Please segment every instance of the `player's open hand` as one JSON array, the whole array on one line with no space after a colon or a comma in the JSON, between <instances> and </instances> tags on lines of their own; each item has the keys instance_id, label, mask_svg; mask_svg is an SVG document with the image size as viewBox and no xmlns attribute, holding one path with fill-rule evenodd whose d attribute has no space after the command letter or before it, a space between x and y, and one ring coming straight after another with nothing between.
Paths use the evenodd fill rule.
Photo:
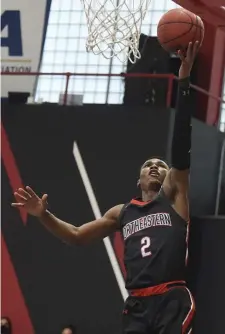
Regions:
<instances>
[{"instance_id":1,"label":"player's open hand","mask_svg":"<svg viewBox=\"0 0 225 334\"><path fill-rule=\"evenodd\" d=\"M188 46L187 50L180 50L179 49L178 54L181 60L181 64L179 72L179 78L182 79L190 76L190 74L194 61L199 49L199 41L197 41L194 43L190 42Z\"/></svg>"},{"instance_id":2,"label":"player's open hand","mask_svg":"<svg viewBox=\"0 0 225 334\"><path fill-rule=\"evenodd\" d=\"M47 205L47 194L44 194L41 199L31 188L27 186L25 189L20 188L14 193L17 203L12 203L12 206L18 208L22 207L30 214L34 216L41 217L42 214L46 211Z\"/></svg>"}]
</instances>

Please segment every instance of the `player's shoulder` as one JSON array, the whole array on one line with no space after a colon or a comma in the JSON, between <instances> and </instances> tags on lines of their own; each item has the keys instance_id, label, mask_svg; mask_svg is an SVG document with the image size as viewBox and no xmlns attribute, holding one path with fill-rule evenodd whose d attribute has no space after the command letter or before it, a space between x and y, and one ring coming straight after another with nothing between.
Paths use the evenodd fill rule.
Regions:
<instances>
[{"instance_id":1,"label":"player's shoulder","mask_svg":"<svg viewBox=\"0 0 225 334\"><path fill-rule=\"evenodd\" d=\"M106 216L116 219L117 221L121 221L121 220L125 214L126 210L130 208L128 207L139 207L144 205L142 204L147 204L147 202L140 202L142 201L138 198L134 198L124 204L119 204L113 207L109 210L106 212Z\"/></svg>"},{"instance_id":2,"label":"player's shoulder","mask_svg":"<svg viewBox=\"0 0 225 334\"><path fill-rule=\"evenodd\" d=\"M129 203L123 204L119 204L115 206L110 209L105 213L105 217L109 219L116 220L118 222L120 221L124 214L126 209L129 205L130 201Z\"/></svg>"},{"instance_id":3,"label":"player's shoulder","mask_svg":"<svg viewBox=\"0 0 225 334\"><path fill-rule=\"evenodd\" d=\"M119 204L115 206L108 210L105 214L105 216L116 219L118 219L122 210L124 206L124 204Z\"/></svg>"}]
</instances>

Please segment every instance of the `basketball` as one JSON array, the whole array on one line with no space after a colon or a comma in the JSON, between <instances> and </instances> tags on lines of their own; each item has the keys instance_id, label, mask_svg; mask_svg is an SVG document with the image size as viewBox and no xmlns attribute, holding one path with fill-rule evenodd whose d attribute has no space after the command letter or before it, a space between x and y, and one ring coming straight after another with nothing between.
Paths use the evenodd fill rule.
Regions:
<instances>
[{"instance_id":1,"label":"basketball","mask_svg":"<svg viewBox=\"0 0 225 334\"><path fill-rule=\"evenodd\" d=\"M200 17L193 13L183 8L176 8L178 9L173 9L165 13L161 18L158 24L157 31L157 35L159 42L163 48L167 51L171 52L175 52L180 49L181 50L185 50L188 46L189 42L199 41L199 46L201 46L204 36L204 25Z\"/></svg>"}]
</instances>

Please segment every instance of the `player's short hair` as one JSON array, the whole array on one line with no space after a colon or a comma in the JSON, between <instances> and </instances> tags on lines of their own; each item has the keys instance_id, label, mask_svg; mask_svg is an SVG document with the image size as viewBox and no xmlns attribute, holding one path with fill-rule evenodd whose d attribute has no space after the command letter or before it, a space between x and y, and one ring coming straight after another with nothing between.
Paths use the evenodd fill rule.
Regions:
<instances>
[{"instance_id":1,"label":"player's short hair","mask_svg":"<svg viewBox=\"0 0 225 334\"><path fill-rule=\"evenodd\" d=\"M168 168L169 170L169 166L168 163L165 161L166 160L159 156L153 156L145 160L145 162L141 165L140 170L142 169L146 161L147 161L151 160L156 159L160 160L164 162Z\"/></svg>"}]
</instances>

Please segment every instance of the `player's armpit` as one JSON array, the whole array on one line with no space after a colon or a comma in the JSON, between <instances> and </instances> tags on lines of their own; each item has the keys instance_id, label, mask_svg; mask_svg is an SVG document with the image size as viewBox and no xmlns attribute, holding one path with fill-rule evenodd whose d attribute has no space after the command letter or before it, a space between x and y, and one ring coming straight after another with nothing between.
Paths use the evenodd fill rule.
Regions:
<instances>
[{"instance_id":1,"label":"player's armpit","mask_svg":"<svg viewBox=\"0 0 225 334\"><path fill-rule=\"evenodd\" d=\"M165 194L170 200L174 209L185 221L189 221L189 202L188 198L189 188L189 169L183 170L178 170L174 168L171 168L166 177L163 184L163 189Z\"/></svg>"},{"instance_id":2,"label":"player's armpit","mask_svg":"<svg viewBox=\"0 0 225 334\"><path fill-rule=\"evenodd\" d=\"M106 212L104 216L99 219L93 221L85 224L79 227L67 223L59 219L52 214L48 211L45 211L41 217L39 218L42 224L54 235L68 244L85 244L95 240L101 239L107 236L118 229L119 222L118 219L123 205L117 205Z\"/></svg>"}]
</instances>

